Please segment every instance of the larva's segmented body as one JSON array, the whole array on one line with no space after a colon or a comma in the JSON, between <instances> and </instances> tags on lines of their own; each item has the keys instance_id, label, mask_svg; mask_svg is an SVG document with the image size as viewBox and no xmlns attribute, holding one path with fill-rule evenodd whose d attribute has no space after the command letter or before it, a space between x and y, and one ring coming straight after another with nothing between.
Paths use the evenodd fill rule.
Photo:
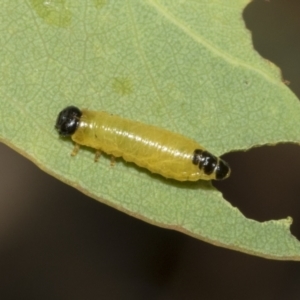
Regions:
<instances>
[{"instance_id":1,"label":"larva's segmented body","mask_svg":"<svg viewBox=\"0 0 300 300\"><path fill-rule=\"evenodd\" d=\"M228 177L230 173L230 169L226 162L212 155L196 142L179 134L154 126L126 119L101 111L80 110L74 106L70 106L63 110L59 115L56 124L56 128L62 136L66 136L70 135L72 139L76 144L88 146L112 155L115 157L123 157L126 161L134 163L141 167L146 168L152 172L160 174L167 178L172 178L181 181L196 181L200 179L207 180L216 179L220 180Z\"/></svg>"}]
</instances>

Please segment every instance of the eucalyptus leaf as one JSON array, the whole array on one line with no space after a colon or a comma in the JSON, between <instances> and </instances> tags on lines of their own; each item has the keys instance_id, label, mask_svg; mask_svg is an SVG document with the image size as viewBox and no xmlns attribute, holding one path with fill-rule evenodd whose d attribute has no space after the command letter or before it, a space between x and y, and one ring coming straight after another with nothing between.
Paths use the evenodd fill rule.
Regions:
<instances>
[{"instance_id":1,"label":"eucalyptus leaf","mask_svg":"<svg viewBox=\"0 0 300 300\"><path fill-rule=\"evenodd\" d=\"M248 1L174 0L110 0L69 1L65 0L46 1L42 0L18 1L3 0L1 4L0 73L1 113L0 140L7 144L37 164L40 168L96 199L131 215L156 225L177 230L213 244L268 258L300 260L300 244L290 233L291 219L260 223L244 217L238 209L231 206L209 182L178 182L166 179L118 159L114 167L110 166L109 158L105 154L98 163L94 163L94 150L82 148L76 157L69 157L73 146L70 140L59 138L54 126L57 115L67 105L96 110L104 110L127 118L162 127L194 139L217 156L233 150L245 150L255 146L285 142L299 142L300 132L300 107L298 101L281 80L279 70L270 63L264 60L253 50L250 33L246 30L241 14Z\"/></svg>"}]
</instances>

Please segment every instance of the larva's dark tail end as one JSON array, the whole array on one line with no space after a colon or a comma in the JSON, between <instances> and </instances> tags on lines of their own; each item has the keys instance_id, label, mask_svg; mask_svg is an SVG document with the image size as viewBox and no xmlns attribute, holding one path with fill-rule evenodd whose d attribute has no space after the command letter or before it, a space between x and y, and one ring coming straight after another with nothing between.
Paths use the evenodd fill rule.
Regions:
<instances>
[{"instance_id":1,"label":"larva's dark tail end","mask_svg":"<svg viewBox=\"0 0 300 300\"><path fill-rule=\"evenodd\" d=\"M224 160L220 159L219 160L216 167L215 168L215 179L218 180L222 180L228 178L230 176L231 170L229 166Z\"/></svg>"},{"instance_id":2,"label":"larva's dark tail end","mask_svg":"<svg viewBox=\"0 0 300 300\"><path fill-rule=\"evenodd\" d=\"M193 164L198 165L199 169L203 171L203 173L209 178L207 179L222 180L228 178L231 172L229 165L226 162L219 158L213 155L209 152L205 150L199 149L195 149L193 156L193 161L192 159Z\"/></svg>"},{"instance_id":3,"label":"larva's dark tail end","mask_svg":"<svg viewBox=\"0 0 300 300\"><path fill-rule=\"evenodd\" d=\"M82 113L77 107L73 106L68 106L60 112L58 116L56 121L55 128L61 136L70 136L75 132L79 125L80 119Z\"/></svg>"}]
</instances>

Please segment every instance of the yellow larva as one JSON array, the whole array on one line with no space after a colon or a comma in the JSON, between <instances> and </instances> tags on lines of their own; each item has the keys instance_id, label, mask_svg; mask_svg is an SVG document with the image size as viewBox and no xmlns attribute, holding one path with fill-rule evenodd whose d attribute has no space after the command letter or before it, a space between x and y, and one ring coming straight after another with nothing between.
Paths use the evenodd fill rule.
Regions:
<instances>
[{"instance_id":1,"label":"yellow larva","mask_svg":"<svg viewBox=\"0 0 300 300\"><path fill-rule=\"evenodd\" d=\"M91 147L96 149L96 159L101 151L116 157L121 157L128 162L132 162L155 173L159 174L167 178L171 178L181 181L211 180L212 179L221 180L227 178L230 174L230 168L226 162L206 151L203 147L193 140L183 136L158 127L127 119L101 111L80 110L76 107L70 105L60 112L57 119L55 127L61 136L70 136L76 145L73 153L76 155L79 145Z\"/></svg>"}]
</instances>

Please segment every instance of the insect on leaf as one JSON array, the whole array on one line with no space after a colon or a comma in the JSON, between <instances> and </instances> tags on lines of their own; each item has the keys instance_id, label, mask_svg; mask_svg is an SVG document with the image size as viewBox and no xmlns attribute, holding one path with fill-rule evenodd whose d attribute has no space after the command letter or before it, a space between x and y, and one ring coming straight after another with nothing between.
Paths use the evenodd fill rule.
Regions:
<instances>
[{"instance_id":1,"label":"insect on leaf","mask_svg":"<svg viewBox=\"0 0 300 300\"><path fill-rule=\"evenodd\" d=\"M299 142L300 132L300 107L296 98L281 81L279 70L262 59L253 49L250 35L242 21L242 11L249 1L241 0L220 6L220 2L205 0L195 1L139 0L90 1L88 5L83 1L19 1L18 5L8 0L2 0L0 56L1 64L1 116L0 137L2 141L27 157L47 172L98 200L150 223L177 230L213 244L260 256L276 259L300 259L300 244L289 232L290 219L261 223L245 218L237 208L232 207L208 181L184 182L164 178L120 159L112 168L106 155L102 156L98 163L94 163L94 152L84 147L76 157L70 157L72 143L66 139L60 138L54 128L57 115L65 106L74 105L82 109L104 111L183 135L197 142L217 156L232 151L270 143L274 144L285 141Z\"/></svg>"}]
</instances>

